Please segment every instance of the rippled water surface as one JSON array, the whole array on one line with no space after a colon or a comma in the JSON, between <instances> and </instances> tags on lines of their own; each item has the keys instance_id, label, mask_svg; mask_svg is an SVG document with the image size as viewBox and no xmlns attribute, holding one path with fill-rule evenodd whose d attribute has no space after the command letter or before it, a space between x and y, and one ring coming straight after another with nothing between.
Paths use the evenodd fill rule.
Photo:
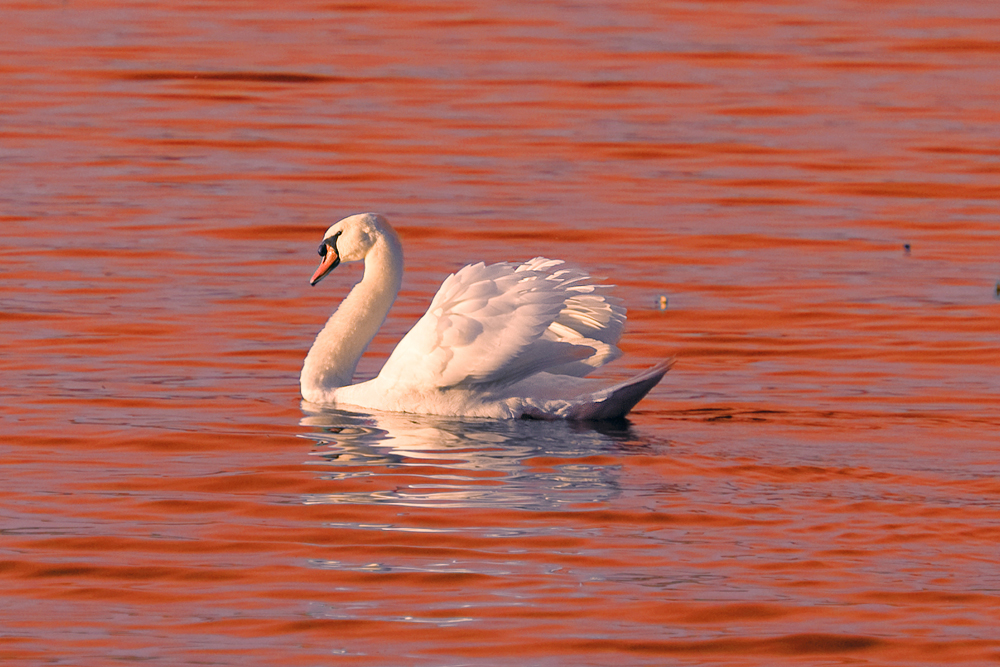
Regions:
<instances>
[{"instance_id":1,"label":"rippled water surface","mask_svg":"<svg viewBox=\"0 0 1000 667\"><path fill-rule=\"evenodd\" d=\"M1000 47L1000 12L993 2L523 2L221 3L7 2L0 23L0 658L4 665L560 665L989 664L1000 661ZM322 231L337 218L367 209L387 213L404 239L408 270L400 300L358 373L370 377L448 273L470 262L559 256L609 280L630 310L623 359L605 373L615 380L673 354L679 363L625 423L602 425L482 421L304 411L297 396L297 372L312 338L361 270L345 265L315 289L308 285Z\"/></svg>"}]
</instances>

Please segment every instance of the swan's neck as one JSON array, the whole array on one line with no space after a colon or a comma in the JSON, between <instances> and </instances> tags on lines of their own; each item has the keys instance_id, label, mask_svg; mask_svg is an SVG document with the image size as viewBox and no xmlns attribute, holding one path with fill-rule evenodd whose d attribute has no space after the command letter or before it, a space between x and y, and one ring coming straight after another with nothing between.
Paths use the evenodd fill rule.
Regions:
<instances>
[{"instance_id":1,"label":"swan's neck","mask_svg":"<svg viewBox=\"0 0 1000 667\"><path fill-rule=\"evenodd\" d=\"M394 232L390 231L378 239L364 259L364 277L351 291L332 315L316 339L305 360L300 379L302 394L307 401L322 402L328 390L351 384L358 363L367 347L382 325L400 289L403 271L403 257L401 244Z\"/></svg>"}]
</instances>

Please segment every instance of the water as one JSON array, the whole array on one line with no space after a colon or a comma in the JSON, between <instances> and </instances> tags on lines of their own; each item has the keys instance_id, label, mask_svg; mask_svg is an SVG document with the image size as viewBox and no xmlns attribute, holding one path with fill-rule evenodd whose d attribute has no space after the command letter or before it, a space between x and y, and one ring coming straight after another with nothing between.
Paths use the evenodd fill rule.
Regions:
<instances>
[{"instance_id":1,"label":"water","mask_svg":"<svg viewBox=\"0 0 1000 667\"><path fill-rule=\"evenodd\" d=\"M0 657L5 664L434 665L563 665L986 664L1000 659L1000 440L998 94L1000 14L991 3L910 1L863 7L852 3L472 2L455 3L242 3L30 3L10 5L0 21L0 359L0 580ZM466 263L554 255L609 279L630 310L622 360L605 374L615 380L675 353L679 363L625 423L602 426L303 412L296 375L311 339L360 272L343 266L316 288L308 287L322 231L337 218L368 209L388 214L408 252L403 294L359 372L368 378L427 305L441 279Z\"/></svg>"}]
</instances>

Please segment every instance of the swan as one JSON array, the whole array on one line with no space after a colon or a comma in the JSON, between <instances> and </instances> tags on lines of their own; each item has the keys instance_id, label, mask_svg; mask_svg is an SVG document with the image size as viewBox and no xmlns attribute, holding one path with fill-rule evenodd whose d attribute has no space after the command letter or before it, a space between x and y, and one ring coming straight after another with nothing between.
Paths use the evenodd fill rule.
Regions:
<instances>
[{"instance_id":1,"label":"swan","mask_svg":"<svg viewBox=\"0 0 1000 667\"><path fill-rule=\"evenodd\" d=\"M385 320L402 284L403 252L399 237L382 214L364 213L344 218L327 229L318 250L322 260L309 282L314 286L341 263L364 261L364 275L329 318L306 356L300 378L301 395L309 403L384 411L460 417L601 420L623 418L672 367L672 357L621 383L610 385L583 376L621 355L616 345L624 329L625 310L618 299L605 295L610 286L594 284L588 275L559 261L539 257L523 263L470 264L445 279L424 315L401 340L375 378L352 385L357 363Z\"/></svg>"}]
</instances>

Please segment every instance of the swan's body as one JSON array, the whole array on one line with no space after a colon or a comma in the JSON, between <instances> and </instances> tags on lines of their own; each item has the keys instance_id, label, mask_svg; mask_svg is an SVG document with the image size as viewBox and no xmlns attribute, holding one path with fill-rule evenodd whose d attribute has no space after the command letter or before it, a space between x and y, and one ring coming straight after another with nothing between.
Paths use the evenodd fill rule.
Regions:
<instances>
[{"instance_id":1,"label":"swan's body","mask_svg":"<svg viewBox=\"0 0 1000 667\"><path fill-rule=\"evenodd\" d=\"M382 216L370 213L348 217L329 228L319 249L324 259L311 280L314 285L341 262L365 261L364 275L327 322L308 353L301 374L301 393L306 402L389 411L454 416L505 418L528 417L551 419L611 419L623 417L668 371L673 360L664 361L632 379L609 387L582 376L621 355L616 345L624 327L625 311L615 298L604 295L608 286L593 284L587 274L565 267L562 261L537 258L521 264L468 265L445 280L425 314L399 343L375 379L351 385L358 361L384 321L400 289L403 269L402 246L394 230Z\"/></svg>"}]
</instances>

